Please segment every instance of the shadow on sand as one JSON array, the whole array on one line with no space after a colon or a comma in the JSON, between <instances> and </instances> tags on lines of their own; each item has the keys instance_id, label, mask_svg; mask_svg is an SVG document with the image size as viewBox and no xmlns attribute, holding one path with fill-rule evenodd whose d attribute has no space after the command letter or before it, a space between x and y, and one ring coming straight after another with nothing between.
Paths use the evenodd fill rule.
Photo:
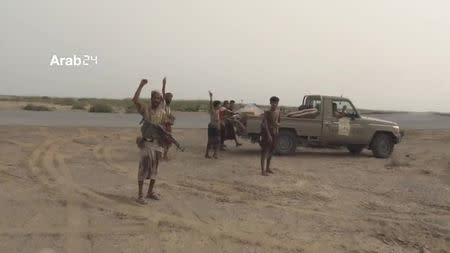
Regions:
<instances>
[{"instance_id":1,"label":"shadow on sand","mask_svg":"<svg viewBox=\"0 0 450 253\"><path fill-rule=\"evenodd\" d=\"M310 149L304 150L300 149L295 152L295 154L289 155L275 155L278 157L290 157L309 158L313 158L328 157L348 159L358 158L365 157L365 158L369 157L373 157L371 153L366 151L358 155L354 155L350 153L345 149L338 149L334 150L326 149ZM233 156L240 156L244 157L253 156L260 156L260 149L246 148L235 148L225 151L221 151L221 153L226 153Z\"/></svg>"}]
</instances>

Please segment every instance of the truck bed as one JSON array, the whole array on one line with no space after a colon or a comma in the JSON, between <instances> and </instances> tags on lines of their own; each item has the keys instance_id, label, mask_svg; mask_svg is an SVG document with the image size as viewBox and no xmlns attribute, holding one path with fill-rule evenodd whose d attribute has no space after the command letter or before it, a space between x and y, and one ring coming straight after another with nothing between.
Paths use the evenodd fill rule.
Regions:
<instances>
[{"instance_id":1,"label":"truck bed","mask_svg":"<svg viewBox=\"0 0 450 253\"><path fill-rule=\"evenodd\" d=\"M294 130L298 136L315 136L317 137L321 135L322 129L322 120L320 116L316 118L312 119L308 118L294 118L282 116L280 124L280 129L287 129ZM260 135L260 127L262 120L262 116L248 116L247 121L246 132L247 130L247 135Z\"/></svg>"}]
</instances>

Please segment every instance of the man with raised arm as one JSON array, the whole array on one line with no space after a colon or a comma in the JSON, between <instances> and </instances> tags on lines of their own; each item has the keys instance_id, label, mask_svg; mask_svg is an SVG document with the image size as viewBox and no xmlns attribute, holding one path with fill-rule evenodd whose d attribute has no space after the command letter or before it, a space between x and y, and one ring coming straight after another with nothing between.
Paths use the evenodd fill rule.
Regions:
<instances>
[{"instance_id":1,"label":"man with raised arm","mask_svg":"<svg viewBox=\"0 0 450 253\"><path fill-rule=\"evenodd\" d=\"M173 96L173 94L169 92L166 93L166 77L164 77L163 82L162 90L163 100L163 108L165 111L167 119L165 124L164 127L165 130L170 133L172 132L172 126L174 125L175 117L172 113L171 110L170 106ZM172 144L172 143L168 138L164 138L164 149L163 158L164 160L168 160L168 152Z\"/></svg>"},{"instance_id":2,"label":"man with raised arm","mask_svg":"<svg viewBox=\"0 0 450 253\"><path fill-rule=\"evenodd\" d=\"M144 122L141 128L142 136L138 137L136 141L140 150L141 160L140 158L138 173L138 203L144 204L147 202L143 197L143 193L142 191L144 179L151 179L147 193L146 198L155 200L159 200L160 198L153 190L158 170L158 164L163 150L162 145L158 139L154 139L149 133L148 135L150 124L163 125L166 119L165 111L160 106L162 99L161 94L155 90L151 92L151 104L148 108L143 102L139 101L140 94L142 89L148 82L146 79L142 79L137 90L132 100L136 106L137 110L142 116L144 118Z\"/></svg>"},{"instance_id":3,"label":"man with raised arm","mask_svg":"<svg viewBox=\"0 0 450 253\"><path fill-rule=\"evenodd\" d=\"M216 159L218 158L217 153L218 147L219 149L220 139L220 128L221 128L219 112L220 106L220 101L213 101L212 99L213 95L211 91L209 91L210 102L209 104L210 122L208 125L208 140L206 148L205 157L207 159L211 158L209 154L209 152L212 148L213 152L213 158Z\"/></svg>"}]
</instances>

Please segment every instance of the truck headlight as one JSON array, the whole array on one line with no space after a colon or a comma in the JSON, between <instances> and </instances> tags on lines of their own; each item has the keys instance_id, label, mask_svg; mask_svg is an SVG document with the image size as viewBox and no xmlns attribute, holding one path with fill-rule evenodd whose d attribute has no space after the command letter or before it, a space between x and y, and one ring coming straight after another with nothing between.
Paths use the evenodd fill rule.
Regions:
<instances>
[{"instance_id":1,"label":"truck headlight","mask_svg":"<svg viewBox=\"0 0 450 253\"><path fill-rule=\"evenodd\" d=\"M393 126L394 132L395 134L399 134L400 133L400 129L399 126Z\"/></svg>"}]
</instances>

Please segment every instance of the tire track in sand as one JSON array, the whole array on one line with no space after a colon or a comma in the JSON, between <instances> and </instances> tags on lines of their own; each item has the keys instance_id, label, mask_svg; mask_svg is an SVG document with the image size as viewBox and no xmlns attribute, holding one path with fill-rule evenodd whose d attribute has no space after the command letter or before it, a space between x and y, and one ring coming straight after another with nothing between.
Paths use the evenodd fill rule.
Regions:
<instances>
[{"instance_id":1,"label":"tire track in sand","mask_svg":"<svg viewBox=\"0 0 450 253\"><path fill-rule=\"evenodd\" d=\"M67 253L87 252L91 252L90 242L88 241L87 237L82 236L82 232L87 230L89 226L87 222L87 218L82 212L81 207L80 209L81 202L78 194L74 193L69 189L65 187L59 187L62 191L61 193L65 196L67 203L67 220L68 230L65 234L66 240L66 247ZM57 147L56 143L61 142L61 139L49 146L44 159L44 165L47 169L55 165L60 165L63 158L60 154L56 149ZM73 180L72 176L68 170L62 170L62 176L69 180ZM56 177L57 182L61 177Z\"/></svg>"},{"instance_id":2,"label":"tire track in sand","mask_svg":"<svg viewBox=\"0 0 450 253\"><path fill-rule=\"evenodd\" d=\"M124 175L130 172L126 170L122 167L118 166L112 161L110 145L106 145L103 143L98 143L93 149L93 154L96 160L97 160L109 171L110 171L115 174L120 174Z\"/></svg>"},{"instance_id":3,"label":"tire track in sand","mask_svg":"<svg viewBox=\"0 0 450 253\"><path fill-rule=\"evenodd\" d=\"M59 155L55 155L55 151L65 142L71 139L66 136L63 138L54 138L46 140L44 144L39 148L33 152L34 157L44 156L46 158L42 160L42 167L38 166L39 159L29 159L30 170L35 173L43 184L51 187L53 184L49 184L47 178L41 173L47 173L47 177L55 181L58 186L65 188L64 193L76 199L78 198L89 205L122 213L132 216L139 216L145 218L146 222L141 225L137 225L137 229L147 233L169 226L181 231L193 231L207 236L213 240L225 240L247 245L253 245L291 252L297 251L299 247L293 247L274 238L268 236L263 233L256 235L238 231L225 231L217 226L197 222L173 215L154 210L150 212L141 206L135 205L125 204L119 201L106 197L80 185L74 182L71 178L66 178L64 170L68 170L63 158ZM83 242L83 238L80 239L81 234L90 231L91 233L96 230L91 228L87 229L79 225L78 221L80 218L75 216L81 214L76 210L72 210L67 212L74 221L69 224L74 227L75 232L66 231L66 236L71 237L68 241L67 245L71 247L72 243L79 242ZM113 230L120 232L121 228ZM79 249L82 247L75 247L74 250ZM76 205L76 202L70 205ZM88 136L81 134L85 137Z\"/></svg>"},{"instance_id":4,"label":"tire track in sand","mask_svg":"<svg viewBox=\"0 0 450 253\"><path fill-rule=\"evenodd\" d=\"M104 143L97 146L97 158L115 170L113 171L118 171L132 179L136 179L136 176L129 172L135 172L138 170L130 171L130 169L122 166L113 160L113 148L114 144L120 145L120 137L118 141L111 141L107 144ZM201 217L193 207L187 202L181 201L180 196L177 195L170 192L167 192L168 195L165 195L164 199L168 201L176 201L178 208L171 206L170 207L172 214L179 217L183 217L187 212L192 214L191 218L195 219L203 223L208 223L205 218L209 217ZM157 180L162 185L173 187L179 186L160 179ZM160 165L161 167L162 162L161 160ZM210 219L214 220L211 216Z\"/></svg>"},{"instance_id":5,"label":"tire track in sand","mask_svg":"<svg viewBox=\"0 0 450 253\"><path fill-rule=\"evenodd\" d=\"M57 150L61 147L57 144L65 141L63 138L59 137L54 138L49 135L46 129L44 131L40 131L48 138L44 143L34 150L29 161L29 167L32 172L44 186L52 188L58 187L59 194L63 196L67 203L67 227L64 232L66 239L66 248L67 252L90 252L90 243L86 243L83 239L80 233L82 226L86 226L86 219L83 219L81 211L79 207L79 202L75 194L71 193L70 189L61 186L60 182L60 178L61 177L51 172L50 168L55 165L55 163L59 158L60 154ZM70 173L65 173L62 175L69 178L71 177Z\"/></svg>"}]
</instances>

